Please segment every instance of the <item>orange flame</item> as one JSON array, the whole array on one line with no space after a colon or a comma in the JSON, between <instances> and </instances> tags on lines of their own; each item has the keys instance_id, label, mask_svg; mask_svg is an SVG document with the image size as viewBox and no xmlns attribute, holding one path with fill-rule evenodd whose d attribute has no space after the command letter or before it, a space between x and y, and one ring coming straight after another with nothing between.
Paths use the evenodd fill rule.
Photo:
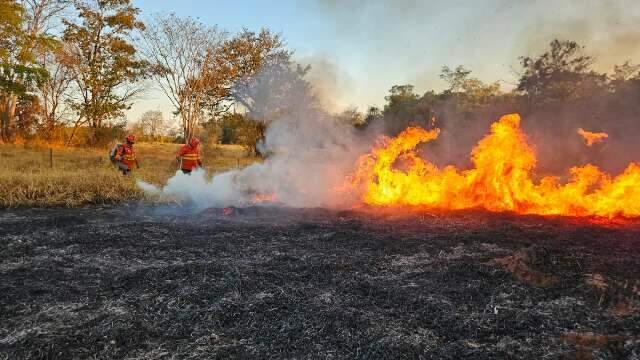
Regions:
<instances>
[{"instance_id":1,"label":"orange flame","mask_svg":"<svg viewBox=\"0 0 640 360\"><path fill-rule=\"evenodd\" d=\"M354 173L349 176L350 187L369 205L405 205L447 209L484 208L491 211L512 211L523 214L625 217L640 216L640 164L631 163L623 173L614 178L592 165L570 168L570 182L561 185L559 177L551 176L544 177L537 183L532 179L536 165L536 157L520 127L520 117L516 113L503 117L491 126L491 132L470 152L474 168L462 171L450 165L442 169L416 155L415 148L418 144L431 141L438 137L439 129L429 131L419 128L408 128L393 139L386 138L367 155L362 156ZM397 166L400 161L403 165L402 170Z\"/></svg>"},{"instance_id":2,"label":"orange flame","mask_svg":"<svg viewBox=\"0 0 640 360\"><path fill-rule=\"evenodd\" d=\"M257 193L252 196L252 203L274 202L278 199L275 193Z\"/></svg>"},{"instance_id":3,"label":"orange flame","mask_svg":"<svg viewBox=\"0 0 640 360\"><path fill-rule=\"evenodd\" d=\"M594 132L587 131L581 128L580 127L577 131L578 134L583 137L587 146L591 146L596 143L599 143L604 141L604 139L608 137L608 134L603 132L594 133Z\"/></svg>"}]
</instances>

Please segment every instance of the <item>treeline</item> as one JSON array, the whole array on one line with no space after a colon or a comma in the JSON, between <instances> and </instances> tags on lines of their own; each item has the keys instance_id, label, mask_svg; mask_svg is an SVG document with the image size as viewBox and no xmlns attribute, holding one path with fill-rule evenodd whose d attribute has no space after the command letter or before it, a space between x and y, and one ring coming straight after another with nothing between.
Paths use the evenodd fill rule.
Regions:
<instances>
[{"instance_id":1,"label":"treeline","mask_svg":"<svg viewBox=\"0 0 640 360\"><path fill-rule=\"evenodd\" d=\"M312 98L310 86L303 78L308 70L293 63L291 51L285 48L281 36L266 29L256 33L245 29L235 34L203 24L192 18L182 18L172 14L155 16L144 24L140 18L140 10L132 5L130 0L0 0L0 133L0 142L11 142L21 139L40 139L51 142L97 146L121 136L127 127L125 113L152 86L161 90L174 108L174 113L181 121L181 128L173 134L167 131L167 122L156 112L147 112L132 129L156 140L167 135L182 139L197 131L212 134L220 140L246 143L253 146L264 130L264 123L289 111L288 104L306 97Z\"/></svg>"},{"instance_id":2,"label":"treeline","mask_svg":"<svg viewBox=\"0 0 640 360\"><path fill-rule=\"evenodd\" d=\"M392 136L411 125L428 128L437 127L442 129L440 140L431 146L429 153L444 164L468 165L470 148L488 131L491 122L508 113L520 113L524 120L522 124L540 156L542 170L563 171L569 166L591 162L613 171L620 171L631 161L638 161L640 154L637 140L640 136L640 65L625 60L606 73L594 70L595 59L586 48L573 41L565 40L552 40L547 49L535 56L519 57L519 67L515 68L515 87L504 91L498 82L485 83L473 76L471 71L461 66L455 68L443 67L440 76L448 84L444 91L428 91L418 95L412 85L398 85L391 88L383 108L371 107L364 114L353 109L341 115L359 128L379 127ZM610 133L604 145L587 148L575 131L580 128Z\"/></svg>"},{"instance_id":3,"label":"treeline","mask_svg":"<svg viewBox=\"0 0 640 360\"><path fill-rule=\"evenodd\" d=\"M461 65L453 69L443 66L440 76L448 84L446 89L438 92L431 90L416 95L413 85L399 85L391 87L383 108L372 107L364 114L350 109L344 115L351 118L355 125L364 127L382 120L390 133L397 132L410 125L464 128L465 124L472 124L485 119L494 120L498 116L507 112L517 112L526 117L536 114L556 114L550 118L566 117L567 113L572 113L590 124L603 125L616 114L627 120L640 114L640 66L627 61L615 67L611 73L600 73L592 69L596 58L587 54L584 47L573 41L552 40L548 50L535 57L524 56L519 58L520 68L514 70L517 74L516 86L507 92L502 89L499 82L485 83L472 76L472 72Z\"/></svg>"},{"instance_id":4,"label":"treeline","mask_svg":"<svg viewBox=\"0 0 640 360\"><path fill-rule=\"evenodd\" d=\"M236 33L204 24L195 19L168 14L154 15L143 23L139 10L128 0L0 0L0 142L11 142L22 139L37 139L68 144L98 146L131 131L150 141L181 141L195 132L207 143L240 143L254 149L270 121L284 117L297 118L320 107L306 78L309 68L295 63L281 36L265 29L257 33L246 29ZM383 108L372 107L363 112L351 108L334 116L339 121L346 121L361 129L381 129L392 135L411 125L442 128L447 149L436 149L444 160L457 159L459 151L467 152L469 144L486 132L489 122L506 113L518 112L525 118L533 136L567 138L577 126L611 132L624 148L640 135L640 66L627 61L604 74L593 69L595 59L575 41L555 40L540 55L520 57L514 87L504 90L498 82L486 83L473 76L471 71L463 67L443 67L440 75L447 85L446 90L417 93L412 85L398 85L391 88ZM128 125L124 113L152 87L162 92L180 123L179 128L171 128L160 112L149 111ZM552 140L545 151L557 151Z\"/></svg>"}]
</instances>

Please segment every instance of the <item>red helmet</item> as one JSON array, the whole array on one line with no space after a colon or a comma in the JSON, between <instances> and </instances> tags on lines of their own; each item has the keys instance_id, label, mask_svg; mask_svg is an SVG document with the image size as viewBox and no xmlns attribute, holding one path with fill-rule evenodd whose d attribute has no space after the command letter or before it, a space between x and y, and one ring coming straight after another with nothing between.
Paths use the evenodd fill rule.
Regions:
<instances>
[{"instance_id":1,"label":"red helmet","mask_svg":"<svg viewBox=\"0 0 640 360\"><path fill-rule=\"evenodd\" d=\"M134 143L135 141L135 136L131 134L130 134L125 138L126 142L130 143Z\"/></svg>"},{"instance_id":2,"label":"red helmet","mask_svg":"<svg viewBox=\"0 0 640 360\"><path fill-rule=\"evenodd\" d=\"M189 143L191 147L195 147L200 143L199 139L198 139L194 136L190 139Z\"/></svg>"}]
</instances>

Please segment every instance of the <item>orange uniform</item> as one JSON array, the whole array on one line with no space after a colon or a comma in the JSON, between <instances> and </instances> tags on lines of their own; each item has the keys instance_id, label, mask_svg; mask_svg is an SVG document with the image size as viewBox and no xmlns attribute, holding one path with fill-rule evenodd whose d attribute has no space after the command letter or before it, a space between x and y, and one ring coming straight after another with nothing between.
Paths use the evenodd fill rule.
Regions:
<instances>
[{"instance_id":1,"label":"orange uniform","mask_svg":"<svg viewBox=\"0 0 640 360\"><path fill-rule=\"evenodd\" d=\"M135 153L133 149L132 145L128 144L129 143L125 143L119 147L115 157L115 160L120 162L124 165L130 170L134 167L133 166L138 164Z\"/></svg>"},{"instance_id":2,"label":"orange uniform","mask_svg":"<svg viewBox=\"0 0 640 360\"><path fill-rule=\"evenodd\" d=\"M202 166L202 162L199 155L199 147L190 145L183 145L179 151L176 157L178 158L182 158L181 167L182 171L191 171L196 168Z\"/></svg>"}]
</instances>

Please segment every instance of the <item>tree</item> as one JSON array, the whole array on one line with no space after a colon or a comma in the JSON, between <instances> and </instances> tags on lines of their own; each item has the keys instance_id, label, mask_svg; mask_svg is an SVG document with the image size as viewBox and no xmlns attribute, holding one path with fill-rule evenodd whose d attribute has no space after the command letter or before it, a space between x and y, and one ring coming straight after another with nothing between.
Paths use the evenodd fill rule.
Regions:
<instances>
[{"instance_id":1,"label":"tree","mask_svg":"<svg viewBox=\"0 0 640 360\"><path fill-rule=\"evenodd\" d=\"M69 48L65 46L53 35L62 24L62 20L72 2L65 0L24 0L26 11L28 15L27 29L31 36L44 38L48 40L35 49L37 63L48 71L49 76L38 86L39 108L38 115L40 122L39 127L47 139L52 140L56 129L67 113L68 107L65 106L65 101L68 97L74 77L71 67Z\"/></svg>"},{"instance_id":2,"label":"tree","mask_svg":"<svg viewBox=\"0 0 640 360\"><path fill-rule=\"evenodd\" d=\"M71 4L71 0L23 0L26 11L29 14L28 27L30 35L46 34L50 34L52 30L62 24L61 23L62 15L64 14Z\"/></svg>"},{"instance_id":3,"label":"tree","mask_svg":"<svg viewBox=\"0 0 640 360\"><path fill-rule=\"evenodd\" d=\"M92 130L90 143L94 145L100 140L98 132L108 121L123 116L123 111L129 109L133 100L142 90L138 82L146 76L148 69L148 62L138 59L136 49L131 42L131 33L136 30L144 30L144 24L136 19L139 10L131 5L129 0L97 0L86 2L75 2L79 22L64 21L66 27L63 38L66 43L70 45L70 58L74 76L74 81L79 91L71 101L71 105L78 115L76 126L80 123L87 123Z\"/></svg>"},{"instance_id":4,"label":"tree","mask_svg":"<svg viewBox=\"0 0 640 360\"><path fill-rule=\"evenodd\" d=\"M33 51L35 44L43 39L30 35L24 28L27 18L24 6L12 0L0 0L0 141L7 142L13 139L15 127L16 108L20 105L22 109L30 104L34 98L33 91L47 76L46 70L36 64Z\"/></svg>"},{"instance_id":5,"label":"tree","mask_svg":"<svg viewBox=\"0 0 640 360\"><path fill-rule=\"evenodd\" d=\"M258 142L263 136L266 129L264 122L258 121L247 116L247 115L235 113L228 113L221 116L220 123L222 132L220 141L225 144L238 144L247 146L247 147L252 155L256 155L256 146Z\"/></svg>"},{"instance_id":6,"label":"tree","mask_svg":"<svg viewBox=\"0 0 640 360\"><path fill-rule=\"evenodd\" d=\"M404 85L395 85L389 90L389 94L384 98L387 102L383 109L383 118L388 132L391 134L397 133L408 126L420 126L425 127L428 122L429 113L428 109L424 109L421 105L419 96L414 93L414 86L408 84Z\"/></svg>"},{"instance_id":7,"label":"tree","mask_svg":"<svg viewBox=\"0 0 640 360\"><path fill-rule=\"evenodd\" d=\"M213 58L227 35L215 27L209 27L189 17L182 18L172 14L155 17L153 22L143 31L143 52L147 60L152 66L154 70L152 74L158 87L170 101L182 121L182 125L185 141L191 136L196 125L201 121L205 98L211 87L216 85L217 80L211 76L207 79L205 75L210 73L214 62Z\"/></svg>"},{"instance_id":8,"label":"tree","mask_svg":"<svg viewBox=\"0 0 640 360\"><path fill-rule=\"evenodd\" d=\"M259 121L267 121L282 114L286 105L289 110L294 103L301 105L310 98L310 85L301 79L309 70L293 64L280 36L265 29L257 33L245 29L227 40L227 34L205 26L192 19L170 15L157 17L144 33L145 54L156 69L156 80L160 88L170 99L182 119L185 139L189 138L196 124L213 121L228 113L232 106L237 105ZM294 95L299 97L293 100Z\"/></svg>"},{"instance_id":9,"label":"tree","mask_svg":"<svg viewBox=\"0 0 640 360\"><path fill-rule=\"evenodd\" d=\"M614 71L611 77L610 82L612 90L616 93L630 95L640 89L640 64L633 64L627 61L622 64L614 66Z\"/></svg>"},{"instance_id":10,"label":"tree","mask_svg":"<svg viewBox=\"0 0 640 360\"><path fill-rule=\"evenodd\" d=\"M251 81L245 83L235 96L243 99L239 102L245 107L252 118L267 123L277 119L290 118L300 118L311 112L319 111L319 103L313 92L312 85L304 78L310 70L310 66L295 65L287 58L267 65L257 74L253 76Z\"/></svg>"},{"instance_id":11,"label":"tree","mask_svg":"<svg viewBox=\"0 0 640 360\"><path fill-rule=\"evenodd\" d=\"M458 111L463 112L469 112L473 111L475 107L489 103L494 98L500 95L500 87L498 82L487 84L476 78L470 76L472 72L461 66L456 67L453 71L447 66L443 66L440 77L448 83L449 87L444 93L445 96L453 96L459 101L456 103Z\"/></svg>"},{"instance_id":12,"label":"tree","mask_svg":"<svg viewBox=\"0 0 640 360\"><path fill-rule=\"evenodd\" d=\"M371 124L382 119L382 112L378 107L374 106L370 106L367 110L367 111L361 124L356 124L356 127L359 128L365 129L366 128Z\"/></svg>"},{"instance_id":13,"label":"tree","mask_svg":"<svg viewBox=\"0 0 640 360\"><path fill-rule=\"evenodd\" d=\"M38 92L41 106L40 111L41 122L40 126L45 137L51 140L55 137L55 130L67 120L67 116L70 116L70 109L67 103L72 93L73 85L76 80L76 74L73 70L73 61L68 47L61 45L43 56L41 64L46 67L49 75L42 83L39 87Z\"/></svg>"},{"instance_id":14,"label":"tree","mask_svg":"<svg viewBox=\"0 0 640 360\"><path fill-rule=\"evenodd\" d=\"M633 64L627 61L622 64L614 66L614 72L612 76L612 80L617 81L625 81L636 78L640 78L640 64Z\"/></svg>"},{"instance_id":15,"label":"tree","mask_svg":"<svg viewBox=\"0 0 640 360\"><path fill-rule=\"evenodd\" d=\"M259 100L265 99L264 90L268 89L276 91L284 81L290 84L297 78L301 78L308 72L308 68L297 67L292 73L291 52L284 48L284 44L280 35L274 34L266 28L257 33L244 29L239 34L224 42L215 58L214 67L210 73L217 81L208 99L208 110L213 117L228 110L230 104L237 102L250 112L266 114L267 109L259 107L266 105Z\"/></svg>"},{"instance_id":16,"label":"tree","mask_svg":"<svg viewBox=\"0 0 640 360\"><path fill-rule=\"evenodd\" d=\"M523 69L517 88L521 92L527 96L530 109L541 103L566 100L580 96L581 87L596 87L602 85L606 80L606 75L593 73L590 68L594 61L594 57L584 54L584 48L574 41L562 41L555 39L550 44L550 49L536 58L520 57L520 62Z\"/></svg>"},{"instance_id":17,"label":"tree","mask_svg":"<svg viewBox=\"0 0 640 360\"><path fill-rule=\"evenodd\" d=\"M406 85L394 85L389 91L389 95L385 96L387 103L384 107L384 112L385 116L394 115L400 117L409 117L411 111L409 110L417 104L419 97L418 95L414 93L414 86L408 84Z\"/></svg>"},{"instance_id":18,"label":"tree","mask_svg":"<svg viewBox=\"0 0 640 360\"><path fill-rule=\"evenodd\" d=\"M252 156L257 156L257 144L264 136L266 129L266 124L263 122L255 120L248 118L243 125L237 129L236 136L236 143L246 146Z\"/></svg>"},{"instance_id":19,"label":"tree","mask_svg":"<svg viewBox=\"0 0 640 360\"><path fill-rule=\"evenodd\" d=\"M355 127L360 127L364 125L366 120L365 119L365 115L358 111L357 107L352 106L347 108L339 114L336 117L339 122L343 122Z\"/></svg>"},{"instance_id":20,"label":"tree","mask_svg":"<svg viewBox=\"0 0 640 360\"><path fill-rule=\"evenodd\" d=\"M448 91L452 93L463 92L468 82L469 76L471 74L471 70L467 70L461 65L460 65L454 69L456 70L452 70L447 66L443 66L441 71L440 78L447 82L448 86Z\"/></svg>"},{"instance_id":21,"label":"tree","mask_svg":"<svg viewBox=\"0 0 640 360\"><path fill-rule=\"evenodd\" d=\"M164 119L161 111L153 111L149 110L142 114L139 120L140 125L142 126L143 134L150 137L154 140L158 140L158 137L162 135L166 128L166 123Z\"/></svg>"}]
</instances>

